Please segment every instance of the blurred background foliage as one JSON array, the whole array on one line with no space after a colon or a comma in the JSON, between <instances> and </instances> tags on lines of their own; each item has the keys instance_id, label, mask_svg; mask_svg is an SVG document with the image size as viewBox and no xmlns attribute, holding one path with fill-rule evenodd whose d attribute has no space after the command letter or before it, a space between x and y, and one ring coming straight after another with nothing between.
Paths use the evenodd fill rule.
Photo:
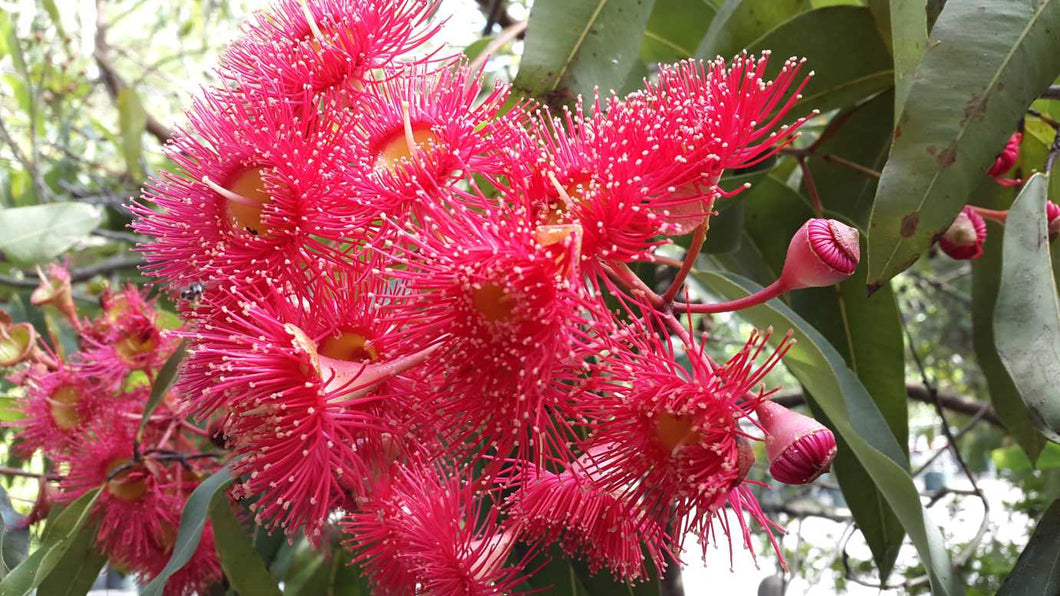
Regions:
<instances>
[{"instance_id":1,"label":"blurred background foliage","mask_svg":"<svg viewBox=\"0 0 1060 596\"><path fill-rule=\"evenodd\" d=\"M777 57L806 56L816 75L795 111L821 110L797 144L756 172L739 172L723 183L729 189L746 180L755 185L716 218L699 265L767 284L794 228L817 208L869 231L868 253L889 236L871 227L894 191L885 188L902 148L892 149L895 113L905 108L900 121L918 118L919 103L946 96L930 85L946 87L947 81L914 81L931 28L938 22L958 27L969 5L982 4L986 11L976 32L985 35L994 27L991 12L1007 2L868 0L600 0L444 0L438 11L450 17L441 37L484 65L489 79L511 82L520 92L558 109L595 89L629 91L656 72L658 63L771 48ZM210 68L250 11L265 7L264 1L0 0L0 306L19 320L30 320L59 346L74 341L47 314L28 308L28 293L38 284L33 267L60 258L70 259L79 306L91 313L102 289L128 280L142 284L125 204L153 172L171 167L161 150L200 87L214 82ZM785 303L822 333L862 382L908 456L921 501L941 528L961 582L972 595L1000 591L1036 525L1060 493L1060 449L1036 432L993 344L993 315L1003 257L1001 228L992 224L982 260L954 261L931 248L887 286L891 272L864 270L838 288L795 292ZM774 568L772 557L762 557L760 570L740 562L732 575L721 553L703 566L692 553L684 584L689 594L720 586L763 593L915 593L929 590L922 561L883 509L867 525L853 523L879 495L876 486L829 476L809 487L774 486L760 466L751 475L766 484L759 494L765 508L788 532L783 543L791 571ZM359 593L361 583L343 580L342 552L333 544L326 558L306 546L256 535L257 550L290 593ZM1042 169L1056 137L1060 103L1042 98L1027 111L986 117L999 130L965 135L981 145L966 152L994 156L1018 126L1026 133L1014 178ZM1018 192L972 172L949 197L931 198L943 227L965 201L1006 209ZM31 506L39 484L32 479L10 474L2 480L0 511L9 530ZM697 317L693 325L712 332L710 348L720 356L742 345L751 323L734 316ZM1057 72L1043 46L1060 55L1055 39L1016 51L1017 60L1042 63L1016 81L1036 97ZM1 535L0 577L19 562L34 537L11 530ZM770 376L790 405L805 404L802 377L782 370ZM674 270L643 264L637 273L663 289ZM17 390L3 381L0 420L11 421ZM42 470L44 462L16 460L3 445L4 470ZM1042 1L1037 18L1056 20L1056 2ZM691 298L708 296L718 288L692 283ZM864 297L869 278L885 284L870 300ZM960 460L950 450L943 423L956 438ZM1035 22L1023 23L1033 42ZM681 242L667 249L676 258Z\"/></svg>"}]
</instances>

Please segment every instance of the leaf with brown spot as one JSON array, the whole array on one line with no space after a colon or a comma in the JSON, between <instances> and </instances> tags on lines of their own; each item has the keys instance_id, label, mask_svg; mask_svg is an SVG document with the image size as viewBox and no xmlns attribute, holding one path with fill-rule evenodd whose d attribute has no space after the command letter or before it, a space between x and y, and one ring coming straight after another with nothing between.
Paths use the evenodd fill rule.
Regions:
<instances>
[{"instance_id":1,"label":"leaf with brown spot","mask_svg":"<svg viewBox=\"0 0 1060 596\"><path fill-rule=\"evenodd\" d=\"M1060 0L1023 1L1005 0L950 0L934 25L926 51L913 76L906 104L896 125L903 133L897 135L880 181L869 226L868 255L869 285L894 277L931 245L934 235L952 222L1005 144L1025 110L1060 73ZM920 214L917 228L909 235L906 218L913 213Z\"/></svg>"}]
</instances>

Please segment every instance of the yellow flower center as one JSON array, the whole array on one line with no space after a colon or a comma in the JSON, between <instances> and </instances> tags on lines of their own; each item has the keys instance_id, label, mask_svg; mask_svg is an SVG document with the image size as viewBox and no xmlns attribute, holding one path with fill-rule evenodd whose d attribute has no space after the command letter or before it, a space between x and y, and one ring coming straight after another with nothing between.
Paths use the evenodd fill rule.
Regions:
<instances>
[{"instance_id":1,"label":"yellow flower center","mask_svg":"<svg viewBox=\"0 0 1060 596\"><path fill-rule=\"evenodd\" d=\"M377 361L381 358L377 348L373 343L367 333L353 329L343 329L336 335L328 336L321 341L317 350L319 355L334 359L354 362Z\"/></svg>"},{"instance_id":2,"label":"yellow flower center","mask_svg":"<svg viewBox=\"0 0 1060 596\"><path fill-rule=\"evenodd\" d=\"M486 322L510 321L513 317L513 297L504 287L495 283L486 283L479 288L472 290L471 298L472 304Z\"/></svg>"},{"instance_id":3,"label":"yellow flower center","mask_svg":"<svg viewBox=\"0 0 1060 596\"><path fill-rule=\"evenodd\" d=\"M81 420L76 407L82 397L78 387L66 385L60 387L53 392L49 399L51 416L56 425L61 429L66 430L72 429L80 424Z\"/></svg>"},{"instance_id":4,"label":"yellow flower center","mask_svg":"<svg viewBox=\"0 0 1060 596\"><path fill-rule=\"evenodd\" d=\"M108 481L106 487L108 492L117 498L127 501L133 501L139 499L147 492L147 478L141 473L136 473L144 471L143 466L135 465L121 471ZM127 464L128 460L122 457L117 457L110 461L106 467L104 474L109 477L112 472L120 466Z\"/></svg>"},{"instance_id":5,"label":"yellow flower center","mask_svg":"<svg viewBox=\"0 0 1060 596\"><path fill-rule=\"evenodd\" d=\"M225 196L225 214L233 229L255 235L270 236L270 231L262 220L262 212L265 205L271 200L271 196L266 192L263 177L264 168L254 167L242 171L230 179L226 188L239 197Z\"/></svg>"},{"instance_id":6,"label":"yellow flower center","mask_svg":"<svg viewBox=\"0 0 1060 596\"><path fill-rule=\"evenodd\" d=\"M393 173L400 164L411 160L418 151L429 150L439 142L439 138L428 125L416 125L411 127L411 135L412 145L409 141L409 136L403 129L395 132L379 147L374 165L376 169L385 169Z\"/></svg>"}]
</instances>

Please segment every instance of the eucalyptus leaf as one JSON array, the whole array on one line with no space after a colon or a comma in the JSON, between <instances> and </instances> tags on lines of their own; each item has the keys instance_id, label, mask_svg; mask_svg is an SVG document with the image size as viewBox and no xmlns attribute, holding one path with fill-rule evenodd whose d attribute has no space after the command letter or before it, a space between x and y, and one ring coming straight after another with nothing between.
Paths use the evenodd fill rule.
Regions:
<instances>
[{"instance_id":1,"label":"eucalyptus leaf","mask_svg":"<svg viewBox=\"0 0 1060 596\"><path fill-rule=\"evenodd\" d=\"M0 210L0 251L6 259L20 265L28 265L45 263L60 255L98 226L102 218L100 210L94 206L71 202L61 202Z\"/></svg>"},{"instance_id":2,"label":"eucalyptus leaf","mask_svg":"<svg viewBox=\"0 0 1060 596\"><path fill-rule=\"evenodd\" d=\"M160 404L176 380L179 367L186 355L187 349L187 340L183 340L165 362L154 380L148 400L145 405L136 436L139 441L153 413Z\"/></svg>"},{"instance_id":3,"label":"eucalyptus leaf","mask_svg":"<svg viewBox=\"0 0 1060 596\"><path fill-rule=\"evenodd\" d=\"M880 181L869 227L869 281L871 289L909 267L947 229L1004 145L1027 107L1060 73L1060 0L949 0L933 29L923 57L916 70L902 114L896 125L894 144Z\"/></svg>"},{"instance_id":4,"label":"eucalyptus leaf","mask_svg":"<svg viewBox=\"0 0 1060 596\"><path fill-rule=\"evenodd\" d=\"M215 494L222 492L235 481L226 465L199 484L185 503L172 553L169 560L162 570L141 592L141 596L162 596L166 583L170 577L190 561L199 545L209 514L210 506Z\"/></svg>"},{"instance_id":5,"label":"eucalyptus leaf","mask_svg":"<svg viewBox=\"0 0 1060 596\"><path fill-rule=\"evenodd\" d=\"M1035 174L1026 183L1009 211L1004 237L1001 282L994 314L994 338L1002 361L1039 430L1050 440L1060 443L1060 403L1056 392L1060 384L1060 299L1053 273L1045 212L1048 178L1041 174Z\"/></svg>"},{"instance_id":6,"label":"eucalyptus leaf","mask_svg":"<svg viewBox=\"0 0 1060 596\"><path fill-rule=\"evenodd\" d=\"M572 104L579 95L591 96L597 86L606 94L609 90L621 88L638 56L638 44L629 41L642 39L655 0L538 0L534 4L530 15L525 45L518 74L513 85L517 93L537 98L554 107Z\"/></svg>"},{"instance_id":7,"label":"eucalyptus leaf","mask_svg":"<svg viewBox=\"0 0 1060 596\"><path fill-rule=\"evenodd\" d=\"M1056 499L1042 516L1028 544L1017 561L1015 566L997 593L997 596L1030 596L1034 595L1049 596L1060 593L1060 516L1060 499Z\"/></svg>"},{"instance_id":8,"label":"eucalyptus leaf","mask_svg":"<svg viewBox=\"0 0 1060 596\"><path fill-rule=\"evenodd\" d=\"M231 585L241 594L260 596L280 595L281 592L276 582L270 575L268 570L233 512L227 497L223 491L218 491L214 495L210 508L210 519L213 527L216 547L222 568Z\"/></svg>"}]
</instances>

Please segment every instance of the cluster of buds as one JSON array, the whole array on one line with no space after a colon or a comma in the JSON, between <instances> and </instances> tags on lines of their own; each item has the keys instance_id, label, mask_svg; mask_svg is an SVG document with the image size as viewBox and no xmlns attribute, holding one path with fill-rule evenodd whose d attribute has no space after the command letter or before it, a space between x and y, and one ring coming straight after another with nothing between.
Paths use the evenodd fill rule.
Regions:
<instances>
[{"instance_id":1,"label":"cluster of buds","mask_svg":"<svg viewBox=\"0 0 1060 596\"><path fill-rule=\"evenodd\" d=\"M7 379L22 388L23 397L18 401L21 416L9 425L20 429L13 442L13 450L26 458L39 451L52 468L45 477L58 479L57 491L43 485L30 521L43 519L52 501L70 503L94 488L101 490L92 511L97 528L96 547L114 567L148 580L160 573L172 554L181 513L188 497L201 480L222 465L202 451L210 447L203 430L190 424L182 400L168 393L140 429L152 382L179 342L161 326L158 312L134 286L103 293L98 317L82 319L74 306L69 275L65 267L51 265L31 299L34 305L55 308L78 334L78 349L67 355L54 337L45 342L28 322L16 324L0 311L0 364L11 369ZM209 524L190 564L169 581L166 593L175 595L198 593L222 578Z\"/></svg>"},{"instance_id":2,"label":"cluster of buds","mask_svg":"<svg viewBox=\"0 0 1060 596\"><path fill-rule=\"evenodd\" d=\"M184 413L206 422L239 479L231 496L248 501L258 524L318 541L339 514L350 545L380 593L496 594L518 587L550 544L630 582L677 561L687 535L707 545L733 532L752 550L751 520L774 536L745 479L755 460L752 442L766 440L772 474L779 482L808 483L829 468L836 442L827 428L772 403L762 381L793 343L786 337L770 352L769 333L756 333L729 362L715 362L674 316L675 302L645 292L628 263L656 260L655 250L674 235L705 232L716 202L736 195L719 187L724 171L756 166L792 141L808 115L782 125L806 82L800 60L787 60L767 80L768 54L666 65L643 89L623 97L613 93L556 114L529 101L513 102L504 84L482 90L482 74L456 58L422 52L437 5L416 0L277 0L226 53L217 74L223 85L206 90L189 112L189 123L165 149L179 168L150 182L134 206L147 272L178 299L185 324L170 336L100 335L87 324L79 366L56 369L126 395L128 360L151 377L179 338L189 343L170 413L152 416L145 443L183 453ZM780 279L758 295L722 305L684 305L705 312L741 309L793 289L834 284L853 273L859 258L858 231L839 222L815 218L796 233ZM70 460L69 478L122 484L106 500L170 505L202 471L138 460L111 475L137 454L132 433L111 433L96 448L76 448L77 458L100 452L92 479ZM129 289L125 307L152 321L140 297ZM122 330L135 318L110 309L103 319ZM125 397L127 410L100 409L133 419L143 401ZM128 543L147 549L149 530L127 530ZM62 419L52 395L39 415ZM148 517L162 535L171 516ZM607 308L608 295L621 303L622 317ZM77 428L91 417L77 401Z\"/></svg>"},{"instance_id":3,"label":"cluster of buds","mask_svg":"<svg viewBox=\"0 0 1060 596\"><path fill-rule=\"evenodd\" d=\"M976 260L982 255L987 235L986 219L1004 225L1008 215L1008 210L995 210L967 204L939 239L938 246L949 257L956 260ZM1017 131L1008 140L1004 149L986 174L1003 186L1018 186L1024 182L1020 179L1012 179L1002 177L1014 167L1019 157L1019 150L1023 137L1022 133ZM1047 200L1046 215L1050 243L1060 235L1060 206Z\"/></svg>"}]
</instances>

